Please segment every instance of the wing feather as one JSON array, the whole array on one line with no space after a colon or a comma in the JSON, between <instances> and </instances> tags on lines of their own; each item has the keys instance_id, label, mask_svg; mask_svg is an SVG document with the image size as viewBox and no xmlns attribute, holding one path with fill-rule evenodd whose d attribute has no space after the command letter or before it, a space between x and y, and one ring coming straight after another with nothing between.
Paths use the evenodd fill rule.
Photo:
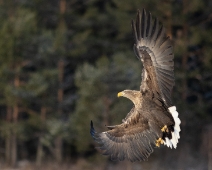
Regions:
<instances>
[{"instance_id":1,"label":"wing feather","mask_svg":"<svg viewBox=\"0 0 212 170\"><path fill-rule=\"evenodd\" d=\"M142 37L146 37L146 35L147 29L146 31L147 27L147 18L143 16L146 16L146 12L147 11L143 10L142 17L141 22L142 20Z\"/></svg>"},{"instance_id":2,"label":"wing feather","mask_svg":"<svg viewBox=\"0 0 212 170\"><path fill-rule=\"evenodd\" d=\"M142 36L141 30L142 32L141 23L141 14L140 13L138 14L136 20L137 18L136 23L136 28L135 29L138 34L137 33L138 37L137 35L138 38L138 41L142 40L141 39L141 34Z\"/></svg>"},{"instance_id":3,"label":"wing feather","mask_svg":"<svg viewBox=\"0 0 212 170\"><path fill-rule=\"evenodd\" d=\"M117 127L113 129L105 132L99 133L97 133L94 129L92 121L91 123L91 127L90 132L92 136L99 144L103 154L105 155L109 155L112 160L123 160L126 158L132 162L137 161L146 160L153 151L152 144L155 144L157 137L162 135L162 134L158 125L158 130L154 131L148 124L147 121L142 121L142 119L140 119L140 121L136 124L129 124L126 129L124 125L124 123L116 126ZM155 133L158 132L159 134Z\"/></svg>"},{"instance_id":4,"label":"wing feather","mask_svg":"<svg viewBox=\"0 0 212 170\"><path fill-rule=\"evenodd\" d=\"M155 40L156 41L159 29L159 22L157 18L154 20L154 24L152 33L150 37L150 41L152 38L151 45L152 46L156 45L155 44Z\"/></svg>"},{"instance_id":5,"label":"wing feather","mask_svg":"<svg viewBox=\"0 0 212 170\"><path fill-rule=\"evenodd\" d=\"M148 13L147 24L147 29L146 27L147 32L146 37L150 36L152 31L153 27L151 23L152 23L152 18L151 13ZM148 40L148 42L149 42L149 41Z\"/></svg>"},{"instance_id":6,"label":"wing feather","mask_svg":"<svg viewBox=\"0 0 212 170\"><path fill-rule=\"evenodd\" d=\"M165 34L165 28L159 24L159 22L157 18L152 21L152 17L150 13L146 13L144 9L142 13L139 10L137 16L135 23L133 20L132 24L135 40L134 50L136 55L143 63L144 68L142 72L147 72L147 74L142 74L148 76L142 77L141 90L152 90L153 88L148 86L146 81L150 75L154 75L150 79L154 85L157 84L154 90L155 90L159 93L161 97L164 102L168 107L172 105L171 98L171 92L173 88L174 84L174 63L173 58L174 58L172 45L170 39ZM149 66L149 57L150 57L153 67L154 72L149 75L147 71L147 67Z\"/></svg>"}]
</instances>

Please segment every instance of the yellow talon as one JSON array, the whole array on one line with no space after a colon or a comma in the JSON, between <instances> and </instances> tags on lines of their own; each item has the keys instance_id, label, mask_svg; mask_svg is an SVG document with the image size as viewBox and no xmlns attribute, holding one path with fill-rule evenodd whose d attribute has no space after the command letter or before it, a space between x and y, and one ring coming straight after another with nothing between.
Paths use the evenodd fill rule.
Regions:
<instances>
[{"instance_id":1,"label":"yellow talon","mask_svg":"<svg viewBox=\"0 0 212 170\"><path fill-rule=\"evenodd\" d=\"M168 132L169 131L166 124L161 130L163 132Z\"/></svg>"},{"instance_id":2,"label":"yellow talon","mask_svg":"<svg viewBox=\"0 0 212 170\"><path fill-rule=\"evenodd\" d=\"M155 146L160 147L160 144L158 143L155 144L157 145Z\"/></svg>"},{"instance_id":3,"label":"yellow talon","mask_svg":"<svg viewBox=\"0 0 212 170\"><path fill-rule=\"evenodd\" d=\"M159 147L160 147L160 145L164 143L164 142L162 138L158 138L160 139L156 140L156 146Z\"/></svg>"}]
</instances>

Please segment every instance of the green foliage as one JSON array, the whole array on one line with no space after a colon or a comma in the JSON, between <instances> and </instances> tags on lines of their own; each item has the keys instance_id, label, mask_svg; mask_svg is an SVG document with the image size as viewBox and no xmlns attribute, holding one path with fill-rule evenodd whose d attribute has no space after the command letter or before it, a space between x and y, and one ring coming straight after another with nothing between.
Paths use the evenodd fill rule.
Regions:
<instances>
[{"instance_id":1,"label":"green foliage","mask_svg":"<svg viewBox=\"0 0 212 170\"><path fill-rule=\"evenodd\" d=\"M26 122L22 121L21 121L17 123L9 123L5 121L1 121L0 131L0 135L3 139L4 138L11 136L11 134L16 134L18 139L22 141L26 141L29 140L29 136L27 136L25 128L27 127L26 124Z\"/></svg>"},{"instance_id":2,"label":"green foliage","mask_svg":"<svg viewBox=\"0 0 212 170\"><path fill-rule=\"evenodd\" d=\"M36 73L34 74L31 76L30 75L30 79L27 84L25 88L26 90L30 92L32 96L39 96L45 92L48 88L48 83L43 75L43 74Z\"/></svg>"},{"instance_id":3,"label":"green foliage","mask_svg":"<svg viewBox=\"0 0 212 170\"><path fill-rule=\"evenodd\" d=\"M54 145L54 140L59 136L64 139L68 138L69 134L68 127L68 123L66 122L65 124L63 121L55 119L56 118L51 118L53 119L48 119L46 122L46 129L45 127L46 132L42 135L41 140L42 144L47 147L50 148L52 148Z\"/></svg>"},{"instance_id":4,"label":"green foliage","mask_svg":"<svg viewBox=\"0 0 212 170\"><path fill-rule=\"evenodd\" d=\"M9 16L7 20L3 20L3 22L0 27L0 61L1 65L5 64L9 64L12 62L20 62L24 58L22 57L27 57L29 49L23 48L26 46L30 47L30 45L33 42L32 37L34 34L36 30L36 26L35 15L34 13L26 9L20 9L16 11L15 10L13 15Z\"/></svg>"}]
</instances>

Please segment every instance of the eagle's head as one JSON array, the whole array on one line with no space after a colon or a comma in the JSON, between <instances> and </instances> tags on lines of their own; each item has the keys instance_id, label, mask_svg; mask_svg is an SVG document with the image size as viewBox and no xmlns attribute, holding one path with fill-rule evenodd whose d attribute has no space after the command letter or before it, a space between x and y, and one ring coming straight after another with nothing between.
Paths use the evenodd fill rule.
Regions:
<instances>
[{"instance_id":1,"label":"eagle's head","mask_svg":"<svg viewBox=\"0 0 212 170\"><path fill-rule=\"evenodd\" d=\"M136 101L141 101L139 99L141 98L141 94L140 91L132 90L125 90L120 92L116 95L119 97L125 97L131 100L134 104L135 106L139 103Z\"/></svg>"}]
</instances>

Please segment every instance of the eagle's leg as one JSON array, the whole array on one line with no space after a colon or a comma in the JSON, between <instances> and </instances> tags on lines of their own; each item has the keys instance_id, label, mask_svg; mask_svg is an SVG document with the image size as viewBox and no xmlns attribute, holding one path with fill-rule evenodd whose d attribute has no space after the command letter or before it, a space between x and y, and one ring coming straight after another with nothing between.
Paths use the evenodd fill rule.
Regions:
<instances>
[{"instance_id":1,"label":"eagle's leg","mask_svg":"<svg viewBox=\"0 0 212 170\"><path fill-rule=\"evenodd\" d=\"M164 140L161 138L160 138L157 140L156 141L155 145L158 147L160 147L161 144L164 144Z\"/></svg>"},{"instance_id":2,"label":"eagle's leg","mask_svg":"<svg viewBox=\"0 0 212 170\"><path fill-rule=\"evenodd\" d=\"M166 125L160 130L163 132L169 132L167 125Z\"/></svg>"}]
</instances>

